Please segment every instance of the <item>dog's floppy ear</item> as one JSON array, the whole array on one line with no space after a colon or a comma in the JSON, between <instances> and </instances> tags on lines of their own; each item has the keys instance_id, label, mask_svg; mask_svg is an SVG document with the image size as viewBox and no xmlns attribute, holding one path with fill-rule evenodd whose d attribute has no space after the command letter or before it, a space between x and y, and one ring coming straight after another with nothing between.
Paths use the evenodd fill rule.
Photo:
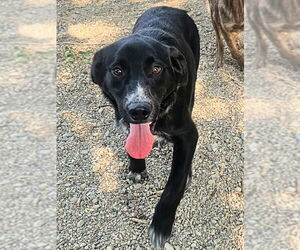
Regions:
<instances>
[{"instance_id":1,"label":"dog's floppy ear","mask_svg":"<svg viewBox=\"0 0 300 250\"><path fill-rule=\"evenodd\" d=\"M178 84L180 85L178 86L183 86L187 84L187 64L186 60L184 56L179 50L174 47L169 47L169 53L170 63L174 74Z\"/></svg>"},{"instance_id":2,"label":"dog's floppy ear","mask_svg":"<svg viewBox=\"0 0 300 250\"><path fill-rule=\"evenodd\" d=\"M91 70L91 77L93 82L101 86L104 80L105 75L106 71L104 53L104 48L99 51L94 55Z\"/></svg>"}]
</instances>

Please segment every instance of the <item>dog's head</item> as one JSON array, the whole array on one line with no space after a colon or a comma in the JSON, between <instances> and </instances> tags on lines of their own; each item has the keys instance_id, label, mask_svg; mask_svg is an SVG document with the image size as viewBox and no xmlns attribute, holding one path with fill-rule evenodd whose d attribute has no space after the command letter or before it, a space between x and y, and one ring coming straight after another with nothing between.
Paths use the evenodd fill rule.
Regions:
<instances>
[{"instance_id":1,"label":"dog's head","mask_svg":"<svg viewBox=\"0 0 300 250\"><path fill-rule=\"evenodd\" d=\"M153 123L158 117L160 112L168 99L180 87L185 85L187 81L187 65L186 60L182 53L174 47L170 47L152 39L137 35L131 35L120 40L102 49L95 54L93 61L91 72L92 80L100 86L105 94L115 106L117 120L123 120L127 125L130 123Z\"/></svg>"}]
</instances>

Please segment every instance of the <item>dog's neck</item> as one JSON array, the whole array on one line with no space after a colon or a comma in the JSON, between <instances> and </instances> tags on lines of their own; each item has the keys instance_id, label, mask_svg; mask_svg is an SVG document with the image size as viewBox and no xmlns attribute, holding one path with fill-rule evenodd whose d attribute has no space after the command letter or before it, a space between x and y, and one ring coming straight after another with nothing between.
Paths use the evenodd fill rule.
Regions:
<instances>
[{"instance_id":1,"label":"dog's neck","mask_svg":"<svg viewBox=\"0 0 300 250\"><path fill-rule=\"evenodd\" d=\"M178 88L174 89L176 90L173 90L168 94L166 96L163 100L160 106L160 116L162 116L168 113L169 111L172 107L176 100L176 95Z\"/></svg>"}]
</instances>

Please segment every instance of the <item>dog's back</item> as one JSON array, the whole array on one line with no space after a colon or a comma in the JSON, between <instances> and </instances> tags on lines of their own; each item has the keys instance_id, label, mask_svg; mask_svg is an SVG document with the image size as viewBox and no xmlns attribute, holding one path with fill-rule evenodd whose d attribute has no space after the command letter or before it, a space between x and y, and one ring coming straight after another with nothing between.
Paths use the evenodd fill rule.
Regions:
<instances>
[{"instance_id":1,"label":"dog's back","mask_svg":"<svg viewBox=\"0 0 300 250\"><path fill-rule=\"evenodd\" d=\"M218 6L221 17L222 18L224 18L224 20L226 23L230 22L238 24L241 23L243 23L244 19L244 0L222 0L220 1L216 1L218 2ZM213 0L215 1L217 0Z\"/></svg>"},{"instance_id":2,"label":"dog's back","mask_svg":"<svg viewBox=\"0 0 300 250\"><path fill-rule=\"evenodd\" d=\"M154 38L163 43L169 46L175 46L183 49L186 45L181 44L183 40L189 45L192 51L194 58L196 67L197 69L199 64L200 50L200 40L197 27L192 19L188 15L186 11L179 9L168 7L156 7L148 10L138 19L133 29L133 33L137 33Z\"/></svg>"},{"instance_id":3,"label":"dog's back","mask_svg":"<svg viewBox=\"0 0 300 250\"><path fill-rule=\"evenodd\" d=\"M254 0L252 1L248 1L247 4L247 10L249 9L250 12L254 10L260 10L261 13L268 22L278 22L292 25L298 22L299 24L299 16L300 2L297 0L284 0L286 1L278 0L264 0L256 1L258 0Z\"/></svg>"}]
</instances>

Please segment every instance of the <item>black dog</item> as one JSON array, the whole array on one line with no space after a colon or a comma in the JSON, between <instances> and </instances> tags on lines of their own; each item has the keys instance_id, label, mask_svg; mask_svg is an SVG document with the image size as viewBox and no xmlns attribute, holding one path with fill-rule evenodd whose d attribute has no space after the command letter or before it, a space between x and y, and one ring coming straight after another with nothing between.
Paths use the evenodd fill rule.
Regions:
<instances>
[{"instance_id":1,"label":"black dog","mask_svg":"<svg viewBox=\"0 0 300 250\"><path fill-rule=\"evenodd\" d=\"M171 233L177 207L182 199L188 179L192 174L191 165L198 138L197 129L191 117L193 107L196 76L199 60L199 36L197 28L193 20L187 15L186 11L167 7L150 8L137 20L132 34L98 51L94 56L91 73L93 82L99 84L104 94L114 106L117 122L131 131L127 141L130 145L126 148L129 154L130 161L129 170L138 177L145 169L145 158L151 149L153 143L152 138L154 134L159 135L174 143L173 161L170 175L160 200L156 207L152 222L149 231L151 242L155 247L162 247Z\"/></svg>"}]
</instances>

